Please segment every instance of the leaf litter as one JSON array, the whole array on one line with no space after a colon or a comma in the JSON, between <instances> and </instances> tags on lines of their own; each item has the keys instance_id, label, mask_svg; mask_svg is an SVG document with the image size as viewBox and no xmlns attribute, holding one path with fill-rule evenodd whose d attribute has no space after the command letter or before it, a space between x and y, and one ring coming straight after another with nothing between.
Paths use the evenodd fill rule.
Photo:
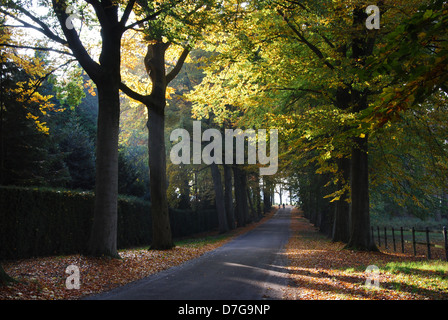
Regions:
<instances>
[{"instance_id":1,"label":"leaf litter","mask_svg":"<svg viewBox=\"0 0 448 320\"><path fill-rule=\"evenodd\" d=\"M415 261L426 261L426 257L422 254L415 256L411 254L393 252L382 248L380 252L363 252L344 249L345 244L340 242L333 242L318 232L314 226L306 220L298 209L293 209L292 214L291 227L292 235L286 247L285 253L289 261L290 284L285 292L284 299L289 300L440 300L448 300L448 282L446 273L441 277L435 277L429 272L418 275L406 274L402 272L392 271L387 267L391 263L403 263ZM366 272L366 268L372 265L379 266L379 287L367 286L365 281L369 278L368 283L374 283L371 274ZM447 262L441 261L436 263L443 264L446 271Z\"/></svg>"},{"instance_id":2,"label":"leaf litter","mask_svg":"<svg viewBox=\"0 0 448 320\"><path fill-rule=\"evenodd\" d=\"M259 221L231 231L223 237L218 237L218 232L214 231L197 235L185 242L169 250L149 250L145 248L119 250L120 259L115 259L77 255L42 257L2 262L3 267L7 274L18 281L5 286L0 286L0 300L74 300L90 295L101 293L143 278L198 257L209 251L216 249L232 239L254 228L272 217L276 210L273 210ZM76 265L79 269L80 289L66 289L66 279L71 275L64 272L69 265ZM217 237L215 241L203 241L205 237L211 238Z\"/></svg>"},{"instance_id":3,"label":"leaf litter","mask_svg":"<svg viewBox=\"0 0 448 320\"><path fill-rule=\"evenodd\" d=\"M445 279L441 284L440 278L426 279L398 271L392 271L385 266L389 263L395 263L427 260L422 253L416 256L383 250L379 252L357 252L344 249L344 243L333 242L321 234L304 218L299 210L292 210L291 237L284 250L289 262L287 269L291 280L283 298L287 300L442 300L448 299L448 275L441 276ZM250 230L272 217L274 210L260 221L232 231L228 236L213 242L189 241L170 250L160 251L143 248L120 250L121 259L96 258L79 255L44 257L11 261L3 261L3 267L8 274L18 281L7 286L0 287L0 300L72 300L107 291L156 273L198 257L207 252L215 249L237 236ZM80 289L67 290L65 281L69 275L65 271L69 265L77 265L80 271ZM367 277L365 270L370 265L376 265L380 268L379 281L379 288L369 288L365 285ZM215 236L218 232L197 235L198 240L208 236Z\"/></svg>"}]
</instances>

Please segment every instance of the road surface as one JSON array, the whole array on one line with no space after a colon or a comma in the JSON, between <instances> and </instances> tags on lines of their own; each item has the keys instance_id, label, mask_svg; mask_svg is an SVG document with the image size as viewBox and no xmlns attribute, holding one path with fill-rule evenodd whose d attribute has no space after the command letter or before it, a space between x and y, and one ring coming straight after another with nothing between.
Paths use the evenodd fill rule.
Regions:
<instances>
[{"instance_id":1,"label":"road surface","mask_svg":"<svg viewBox=\"0 0 448 320\"><path fill-rule=\"evenodd\" d=\"M282 299L283 291L288 282L288 272L286 268L287 259L283 252L283 248L289 238L290 208L279 209L271 219L256 228L218 248L200 257L140 280L105 293L88 297L87 299L104 300L238 300Z\"/></svg>"}]
</instances>

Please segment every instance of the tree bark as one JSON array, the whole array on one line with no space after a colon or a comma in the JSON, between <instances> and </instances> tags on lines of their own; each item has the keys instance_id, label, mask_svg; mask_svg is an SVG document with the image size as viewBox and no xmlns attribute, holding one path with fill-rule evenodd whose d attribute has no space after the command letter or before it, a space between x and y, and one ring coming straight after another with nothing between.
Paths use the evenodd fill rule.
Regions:
<instances>
[{"instance_id":1,"label":"tree bark","mask_svg":"<svg viewBox=\"0 0 448 320\"><path fill-rule=\"evenodd\" d=\"M222 184L221 174L217 164L213 163L210 165L212 177L214 185L215 195L215 200L218 217L219 233L224 233L229 230L228 226L227 221L225 206L224 194Z\"/></svg>"},{"instance_id":2,"label":"tree bark","mask_svg":"<svg viewBox=\"0 0 448 320\"><path fill-rule=\"evenodd\" d=\"M119 257L117 250L117 209L118 187L118 149L119 127L119 94L118 83L108 82L97 84L99 103L96 155L96 179L94 209L94 216L91 234L89 241L88 254L95 256L104 256Z\"/></svg>"},{"instance_id":3,"label":"tree bark","mask_svg":"<svg viewBox=\"0 0 448 320\"><path fill-rule=\"evenodd\" d=\"M95 12L101 27L102 46L98 64L93 60L83 45L76 30L72 28L68 28L66 23L69 16L66 9L67 5L65 1L52 0L52 5L66 39L61 38L48 28L43 29L46 36L64 45L68 45L81 66L98 87L98 103L99 113L98 118L96 160L96 181L93 224L86 254L97 256L104 256L119 257L117 250L117 214L118 180L118 150L119 116L120 105L119 96L121 52L121 40L128 17L133 8L135 1L129 1L121 20L118 20L118 6L111 1L99 1L89 2Z\"/></svg>"},{"instance_id":4,"label":"tree bark","mask_svg":"<svg viewBox=\"0 0 448 320\"><path fill-rule=\"evenodd\" d=\"M370 231L369 197L368 161L368 140L367 136L364 138L354 138L354 145L352 149L352 154L350 170L351 199L350 208L350 218L351 222L350 227L350 238L346 248L362 251L377 251L376 245L372 241Z\"/></svg>"},{"instance_id":5,"label":"tree bark","mask_svg":"<svg viewBox=\"0 0 448 320\"><path fill-rule=\"evenodd\" d=\"M167 187L166 174L166 155L164 135L165 125L166 90L168 83L174 79L179 72L188 55L190 48L184 49L175 66L168 74L166 74L165 61L165 53L170 43L164 43L161 38L153 39L148 46L147 53L144 60L146 70L152 82L152 89L150 95L142 95L132 90L123 83L120 84L120 89L131 98L141 102L145 104L148 110L148 145L150 176L150 187L151 209L153 232L153 239L150 249L165 250L174 247L170 223L168 205L166 191Z\"/></svg>"},{"instance_id":6,"label":"tree bark","mask_svg":"<svg viewBox=\"0 0 448 320\"><path fill-rule=\"evenodd\" d=\"M167 187L166 176L166 156L164 136L165 118L163 108L152 105L148 107L148 120L147 124L148 130L148 146L150 177L151 216L152 218L152 229L153 237L150 249L161 250L166 250L174 247L174 243L172 239L172 235L169 216L169 212L166 191Z\"/></svg>"},{"instance_id":7,"label":"tree bark","mask_svg":"<svg viewBox=\"0 0 448 320\"><path fill-rule=\"evenodd\" d=\"M261 207L261 195L260 180L258 175L257 174L256 179L257 184L256 184L254 192L255 192L254 200L256 203L255 205L256 207L257 221L261 220L261 219L263 215Z\"/></svg>"},{"instance_id":8,"label":"tree bark","mask_svg":"<svg viewBox=\"0 0 448 320\"><path fill-rule=\"evenodd\" d=\"M372 241L370 231L369 190L368 155L368 136L363 137L354 137L351 153L350 176L351 199L350 208L350 238L346 248L365 251L378 251L377 247ZM353 24L361 26L363 31L355 34L351 44L352 52L352 59L365 63L365 58L372 54L375 41L375 33L369 35L367 29L363 28L367 15L363 7L356 7L353 13ZM361 91L351 88L350 95L353 108L353 112L357 113L368 108L368 99L370 92L367 87Z\"/></svg>"},{"instance_id":9,"label":"tree bark","mask_svg":"<svg viewBox=\"0 0 448 320\"><path fill-rule=\"evenodd\" d=\"M253 220L258 221L258 220L254 204L254 197L253 192L251 195L251 189L247 186L246 185L246 190L249 206L250 211L249 220Z\"/></svg>"},{"instance_id":10,"label":"tree bark","mask_svg":"<svg viewBox=\"0 0 448 320\"><path fill-rule=\"evenodd\" d=\"M247 191L247 174L245 170L243 169L238 169L241 181L242 200L243 216L246 224L252 222L252 219L249 212L249 195Z\"/></svg>"},{"instance_id":11,"label":"tree bark","mask_svg":"<svg viewBox=\"0 0 448 320\"><path fill-rule=\"evenodd\" d=\"M246 224L246 220L245 218L246 214L245 210L247 210L247 198L245 188L242 181L241 176L240 169L233 165L234 183L235 188L236 210L236 218L238 227L244 227Z\"/></svg>"},{"instance_id":12,"label":"tree bark","mask_svg":"<svg viewBox=\"0 0 448 320\"><path fill-rule=\"evenodd\" d=\"M229 229L231 230L235 228L235 218L233 205L232 184L232 174L231 169L229 165L224 164L224 176L225 192L224 196L225 200L225 208L227 216L227 220Z\"/></svg>"},{"instance_id":13,"label":"tree bark","mask_svg":"<svg viewBox=\"0 0 448 320\"><path fill-rule=\"evenodd\" d=\"M271 194L271 183L264 176L263 181L263 207L264 213L268 213L270 212L272 207Z\"/></svg>"},{"instance_id":14,"label":"tree bark","mask_svg":"<svg viewBox=\"0 0 448 320\"><path fill-rule=\"evenodd\" d=\"M12 282L13 282L17 281L15 280L7 274L4 270L2 265L0 263L0 286L6 285Z\"/></svg>"},{"instance_id":15,"label":"tree bark","mask_svg":"<svg viewBox=\"0 0 448 320\"><path fill-rule=\"evenodd\" d=\"M340 198L339 200L335 201L335 211L334 216L332 237L332 241L336 242L340 241L346 243L349 241L350 235L349 227L350 223L349 218L350 217L349 213L350 207L348 201L348 196L346 191ZM349 183L350 163L350 159L346 158L343 158L338 160L339 169L342 175L342 179L339 179L337 184L338 190L341 190L344 186L345 183Z\"/></svg>"}]
</instances>

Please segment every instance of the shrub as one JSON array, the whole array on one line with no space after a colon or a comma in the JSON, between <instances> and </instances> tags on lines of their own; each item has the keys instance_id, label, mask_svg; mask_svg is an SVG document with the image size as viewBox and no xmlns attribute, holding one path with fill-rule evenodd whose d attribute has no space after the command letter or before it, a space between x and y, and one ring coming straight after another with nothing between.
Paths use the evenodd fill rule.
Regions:
<instances>
[{"instance_id":1,"label":"shrub","mask_svg":"<svg viewBox=\"0 0 448 320\"><path fill-rule=\"evenodd\" d=\"M14 259L41 256L85 253L93 219L93 213L94 193L68 190L58 190L43 188L6 187L1 186L0 191L0 259ZM120 196L118 202L118 224L117 245L119 249L137 246L149 245L152 237L152 228L150 212L150 203L135 197ZM170 209L170 218L174 237L179 237L216 228L217 224L216 212L212 210L195 211Z\"/></svg>"}]
</instances>

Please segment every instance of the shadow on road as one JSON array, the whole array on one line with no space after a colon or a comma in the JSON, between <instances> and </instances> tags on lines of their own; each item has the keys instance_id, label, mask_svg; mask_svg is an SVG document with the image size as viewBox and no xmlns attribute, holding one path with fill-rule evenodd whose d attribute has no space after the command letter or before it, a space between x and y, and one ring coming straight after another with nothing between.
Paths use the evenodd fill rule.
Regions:
<instances>
[{"instance_id":1,"label":"shadow on road","mask_svg":"<svg viewBox=\"0 0 448 320\"><path fill-rule=\"evenodd\" d=\"M217 249L203 255L180 266L174 267L143 279L106 293L90 297L88 299L102 300L106 299L125 300L131 299L136 300L144 299L151 300L247 300L270 299L281 299L285 288L289 280L288 271L285 267L288 261L282 250L289 239L290 207L280 208L271 219L247 233L240 236Z\"/></svg>"}]
</instances>

